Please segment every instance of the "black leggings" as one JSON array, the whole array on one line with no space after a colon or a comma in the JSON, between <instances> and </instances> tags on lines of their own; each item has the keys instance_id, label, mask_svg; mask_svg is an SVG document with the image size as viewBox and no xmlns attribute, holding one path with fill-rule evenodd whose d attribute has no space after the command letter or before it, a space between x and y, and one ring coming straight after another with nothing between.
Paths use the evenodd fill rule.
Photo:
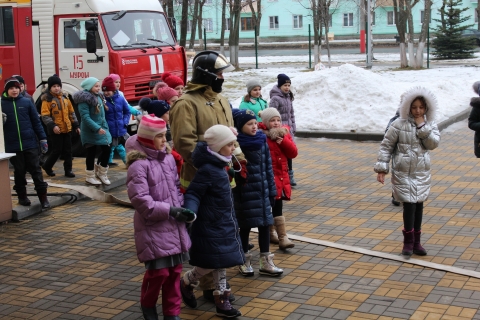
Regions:
<instances>
[{"instance_id":1,"label":"black leggings","mask_svg":"<svg viewBox=\"0 0 480 320\"><path fill-rule=\"evenodd\" d=\"M269 226L260 226L262 227L258 227L258 242L260 250L261 253L270 252L269 248L270 242ZM251 229L252 228L240 228L240 237L242 242L242 246L245 253L248 251L249 236Z\"/></svg>"},{"instance_id":2,"label":"black leggings","mask_svg":"<svg viewBox=\"0 0 480 320\"><path fill-rule=\"evenodd\" d=\"M422 218L423 212L423 202L412 203L408 203L404 202L403 205L403 215L404 225L405 231L411 231L413 228L418 233L421 229Z\"/></svg>"},{"instance_id":3,"label":"black leggings","mask_svg":"<svg viewBox=\"0 0 480 320\"><path fill-rule=\"evenodd\" d=\"M291 159L287 159L288 169L290 171L294 170L293 169L293 160Z\"/></svg>"},{"instance_id":4,"label":"black leggings","mask_svg":"<svg viewBox=\"0 0 480 320\"><path fill-rule=\"evenodd\" d=\"M110 146L106 145L101 145L100 148L101 148L101 152L99 156L98 157L97 164L99 164L103 167L107 167L110 154ZM86 149L87 153L86 160L86 170L90 170L88 171L94 170L94 164L97 146L91 146Z\"/></svg>"},{"instance_id":5,"label":"black leggings","mask_svg":"<svg viewBox=\"0 0 480 320\"><path fill-rule=\"evenodd\" d=\"M283 206L283 200L279 199L278 198L275 202L275 204L272 208L272 213L273 217L275 217L282 216Z\"/></svg>"}]
</instances>

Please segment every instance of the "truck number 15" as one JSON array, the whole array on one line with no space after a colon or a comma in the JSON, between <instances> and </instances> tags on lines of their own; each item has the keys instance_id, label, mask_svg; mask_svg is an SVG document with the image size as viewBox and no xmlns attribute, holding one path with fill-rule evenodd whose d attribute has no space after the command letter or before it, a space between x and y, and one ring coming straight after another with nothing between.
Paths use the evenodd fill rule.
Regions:
<instances>
[{"instance_id":1,"label":"truck number 15","mask_svg":"<svg viewBox=\"0 0 480 320\"><path fill-rule=\"evenodd\" d=\"M81 55L75 55L73 56L74 60L74 69L79 69L79 70L83 69L83 61L82 57L84 57Z\"/></svg>"}]
</instances>

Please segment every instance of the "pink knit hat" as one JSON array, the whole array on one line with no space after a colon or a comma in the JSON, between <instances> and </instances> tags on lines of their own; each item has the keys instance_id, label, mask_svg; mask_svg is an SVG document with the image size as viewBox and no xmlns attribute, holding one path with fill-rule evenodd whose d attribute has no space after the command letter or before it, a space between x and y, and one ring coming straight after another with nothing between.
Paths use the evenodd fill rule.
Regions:
<instances>
[{"instance_id":1,"label":"pink knit hat","mask_svg":"<svg viewBox=\"0 0 480 320\"><path fill-rule=\"evenodd\" d=\"M137 133L137 140L145 146L155 150L154 141L155 136L159 134L167 131L167 127L166 123L163 119L159 118L154 115L146 115L141 118Z\"/></svg>"},{"instance_id":2,"label":"pink knit hat","mask_svg":"<svg viewBox=\"0 0 480 320\"><path fill-rule=\"evenodd\" d=\"M177 91L169 87L166 83L162 82L158 82L155 86L154 89L154 93L156 96L158 100L160 100L169 101L173 96L177 96L179 95Z\"/></svg>"},{"instance_id":3,"label":"pink knit hat","mask_svg":"<svg viewBox=\"0 0 480 320\"><path fill-rule=\"evenodd\" d=\"M108 76L110 77L115 81L120 80L120 76L117 74L113 74L113 73Z\"/></svg>"}]
</instances>

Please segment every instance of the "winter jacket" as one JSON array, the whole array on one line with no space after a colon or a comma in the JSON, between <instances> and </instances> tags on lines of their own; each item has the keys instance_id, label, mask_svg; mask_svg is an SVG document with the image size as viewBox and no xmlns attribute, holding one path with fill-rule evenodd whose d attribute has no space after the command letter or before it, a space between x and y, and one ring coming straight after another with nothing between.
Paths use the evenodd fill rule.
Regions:
<instances>
[{"instance_id":1,"label":"winter jacket","mask_svg":"<svg viewBox=\"0 0 480 320\"><path fill-rule=\"evenodd\" d=\"M234 126L234 122L230 105L227 99L220 94L213 91L210 86L189 83L186 88L186 92L174 103L170 110L170 121L172 137L176 151L183 157L184 161L182 168L180 179L181 185L183 189L187 189L195 174L196 170L192 158L192 154L198 142L204 141L204 134L207 129L218 124L229 126ZM237 155L237 158L242 159L243 155Z\"/></svg>"},{"instance_id":2,"label":"winter jacket","mask_svg":"<svg viewBox=\"0 0 480 320\"><path fill-rule=\"evenodd\" d=\"M246 109L250 110L254 112L257 118L257 122L262 122L261 118L258 113L265 109L269 107L266 101L260 97L258 98L250 97L250 102L247 102L242 99L242 101L239 107L240 110L246 110Z\"/></svg>"},{"instance_id":3,"label":"winter jacket","mask_svg":"<svg viewBox=\"0 0 480 320\"><path fill-rule=\"evenodd\" d=\"M280 128L273 128L268 130L264 123L259 123L259 129L264 130L264 132L267 136L267 142L269 147L277 192L276 199L290 200L291 196L291 191L290 178L288 172L288 159L296 158L298 154L298 150L289 132L289 126L283 126ZM276 143L276 137L284 137L281 144Z\"/></svg>"},{"instance_id":4,"label":"winter jacket","mask_svg":"<svg viewBox=\"0 0 480 320\"><path fill-rule=\"evenodd\" d=\"M398 201L411 203L424 202L429 195L431 183L430 162L430 155L429 150L433 150L439 145L440 139L440 133L436 124L433 120L437 109L437 103L435 97L427 89L416 87L406 92L403 96L400 108L400 118L392 123L383 140L380 146L380 150L378 154L377 162L374 167L374 171L378 173L388 173L390 159L392 159L392 179L391 177L394 198ZM427 103L427 107L425 125L418 129L410 112L411 103L419 96L423 96Z\"/></svg>"},{"instance_id":5,"label":"winter jacket","mask_svg":"<svg viewBox=\"0 0 480 320\"><path fill-rule=\"evenodd\" d=\"M181 253L188 252L191 242L184 222L180 222L169 215L170 207L181 207L183 203L183 196L179 190L179 182L174 159L168 150L155 150L144 147L137 140L137 134L127 139L126 146L128 153L127 193L135 210L134 217L134 233L137 255L140 262L148 261Z\"/></svg>"},{"instance_id":6,"label":"winter jacket","mask_svg":"<svg viewBox=\"0 0 480 320\"><path fill-rule=\"evenodd\" d=\"M480 97L475 97L471 99L470 106L472 106L472 109L468 118L468 126L470 129L475 131L474 140L474 152L476 157L480 159Z\"/></svg>"},{"instance_id":7,"label":"winter jacket","mask_svg":"<svg viewBox=\"0 0 480 320\"><path fill-rule=\"evenodd\" d=\"M282 92L280 88L276 85L274 85L270 92L270 96L269 107L276 108L279 112L281 116L282 124L287 125L291 128L291 134L294 135L296 131L296 127L294 111L291 98L289 94Z\"/></svg>"},{"instance_id":8,"label":"winter jacket","mask_svg":"<svg viewBox=\"0 0 480 320\"><path fill-rule=\"evenodd\" d=\"M3 125L5 148L5 152L10 153L14 153L30 149L38 149L38 140L47 140L46 135L42 127L39 116L34 105L29 99L24 97L21 95L15 98L9 97L5 92L1 97L1 111L6 114L6 121Z\"/></svg>"},{"instance_id":9,"label":"winter jacket","mask_svg":"<svg viewBox=\"0 0 480 320\"><path fill-rule=\"evenodd\" d=\"M77 91L73 96L74 102L77 104L81 119L81 140L83 145L87 144L96 145L111 145L112 139L105 116L105 112L103 95L95 95L88 91ZM102 135L97 132L101 129L104 129L106 133Z\"/></svg>"},{"instance_id":10,"label":"winter jacket","mask_svg":"<svg viewBox=\"0 0 480 320\"><path fill-rule=\"evenodd\" d=\"M206 142L199 142L192 155L193 164L198 169L186 192L184 207L196 212L197 218L192 225L191 234L192 246L190 252L190 265L212 269L233 267L244 263L244 256L239 235L239 231L236 219L228 173L225 168L227 163L219 159L208 151Z\"/></svg>"},{"instance_id":11,"label":"winter jacket","mask_svg":"<svg viewBox=\"0 0 480 320\"><path fill-rule=\"evenodd\" d=\"M35 102L33 98L28 92L24 90L24 91L20 93L21 96L26 98L29 99L35 106Z\"/></svg>"},{"instance_id":12,"label":"winter jacket","mask_svg":"<svg viewBox=\"0 0 480 320\"><path fill-rule=\"evenodd\" d=\"M389 121L385 130L385 134L387 132L390 126L394 121L400 117L399 109L398 108L394 116L395 117L392 117Z\"/></svg>"},{"instance_id":13,"label":"winter jacket","mask_svg":"<svg viewBox=\"0 0 480 320\"><path fill-rule=\"evenodd\" d=\"M276 197L277 194L276 189L269 148L265 142L260 150L250 150L239 143L247 161L246 165L248 176L246 184L239 183L233 190L235 205L235 211L240 228L252 228L262 226L268 226L273 224L273 217L271 211L270 197ZM257 135L264 135L262 131L258 131Z\"/></svg>"},{"instance_id":14,"label":"winter jacket","mask_svg":"<svg viewBox=\"0 0 480 320\"><path fill-rule=\"evenodd\" d=\"M79 126L73 107L69 99L63 93L57 94L51 92L47 92L41 95L42 102L41 113L41 118L48 130L48 134L53 134L53 130L55 126L59 127L61 133L67 133L72 131L73 128L74 132Z\"/></svg>"},{"instance_id":15,"label":"winter jacket","mask_svg":"<svg viewBox=\"0 0 480 320\"><path fill-rule=\"evenodd\" d=\"M110 97L105 97L106 102L108 109L105 113L105 115L110 133L114 138L123 137L127 133L127 129L131 113L128 104L123 96L121 96L117 91Z\"/></svg>"}]
</instances>

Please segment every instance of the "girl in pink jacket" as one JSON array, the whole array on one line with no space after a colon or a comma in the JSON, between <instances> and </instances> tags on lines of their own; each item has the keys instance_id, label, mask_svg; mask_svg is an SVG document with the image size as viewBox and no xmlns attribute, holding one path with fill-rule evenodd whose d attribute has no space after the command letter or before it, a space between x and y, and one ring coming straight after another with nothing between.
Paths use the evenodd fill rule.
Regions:
<instances>
[{"instance_id":1,"label":"girl in pink jacket","mask_svg":"<svg viewBox=\"0 0 480 320\"><path fill-rule=\"evenodd\" d=\"M181 296L179 284L183 261L189 260L188 251L191 245L185 223L192 222L197 218L192 211L182 208L183 202L183 196L179 190L179 181L175 161L166 140L166 133L167 129L165 121L152 115L147 115L142 117L137 133L126 141L127 157L127 187L128 195L135 210L134 219L134 232L136 249L139 261L145 263L146 270L141 289L140 305L145 319L158 319L156 303L162 288L162 304L164 319L179 319L181 300Z\"/></svg>"}]
</instances>

